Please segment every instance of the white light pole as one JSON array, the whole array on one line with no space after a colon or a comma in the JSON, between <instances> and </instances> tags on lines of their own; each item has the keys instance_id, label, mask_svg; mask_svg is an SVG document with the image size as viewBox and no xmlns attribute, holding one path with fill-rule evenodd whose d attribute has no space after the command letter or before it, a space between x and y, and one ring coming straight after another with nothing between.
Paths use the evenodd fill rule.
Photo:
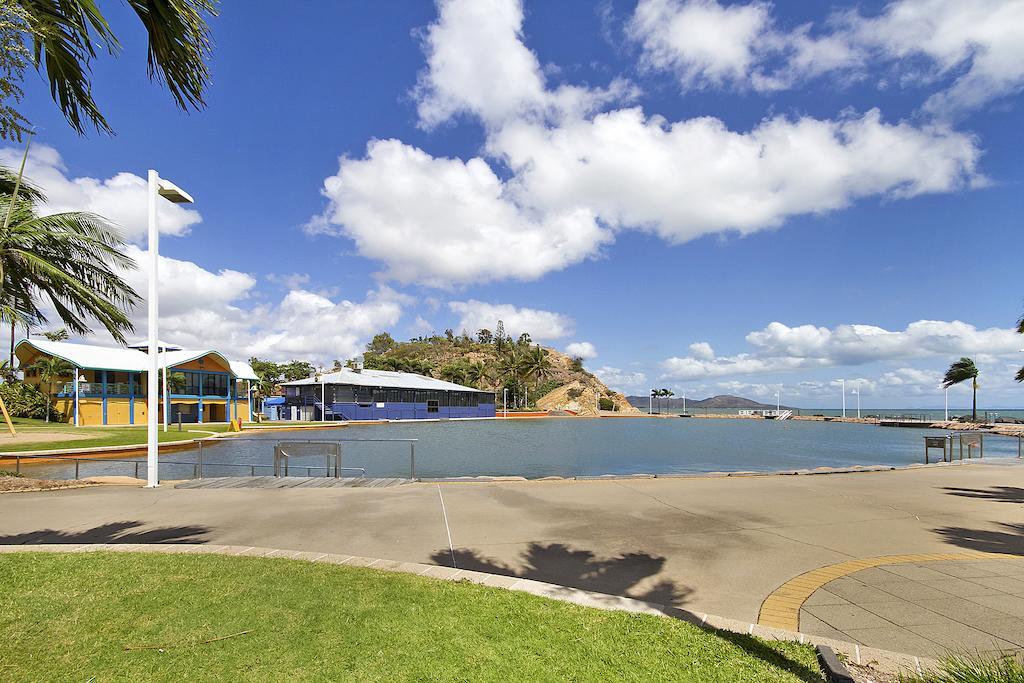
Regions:
<instances>
[{"instance_id":1,"label":"white light pole","mask_svg":"<svg viewBox=\"0 0 1024 683\"><path fill-rule=\"evenodd\" d=\"M859 419L861 418L860 399L860 392L859 388L855 388L850 391L857 396L857 418Z\"/></svg>"},{"instance_id":2,"label":"white light pole","mask_svg":"<svg viewBox=\"0 0 1024 683\"><path fill-rule=\"evenodd\" d=\"M148 173L148 246L150 265L148 289L148 357L149 365L147 373L147 488L159 487L158 470L158 431L159 401L158 380L160 365L158 336L159 332L158 317L159 313L158 290L158 261L159 255L157 209L158 195L174 203L192 203L192 197L169 181L161 180L157 172L151 169Z\"/></svg>"},{"instance_id":3,"label":"white light pole","mask_svg":"<svg viewBox=\"0 0 1024 683\"><path fill-rule=\"evenodd\" d=\"M846 383L845 379L841 379L842 393L842 416L844 419L847 417L846 410L846 391L845 387Z\"/></svg>"},{"instance_id":4,"label":"white light pole","mask_svg":"<svg viewBox=\"0 0 1024 683\"><path fill-rule=\"evenodd\" d=\"M948 387L944 387L944 419L947 423L949 421L948 400Z\"/></svg>"},{"instance_id":5,"label":"white light pole","mask_svg":"<svg viewBox=\"0 0 1024 683\"><path fill-rule=\"evenodd\" d=\"M685 389L682 393L682 410L683 414L686 414L686 396Z\"/></svg>"},{"instance_id":6,"label":"white light pole","mask_svg":"<svg viewBox=\"0 0 1024 683\"><path fill-rule=\"evenodd\" d=\"M503 417L507 419L507 399L508 391L507 387L503 389Z\"/></svg>"}]
</instances>

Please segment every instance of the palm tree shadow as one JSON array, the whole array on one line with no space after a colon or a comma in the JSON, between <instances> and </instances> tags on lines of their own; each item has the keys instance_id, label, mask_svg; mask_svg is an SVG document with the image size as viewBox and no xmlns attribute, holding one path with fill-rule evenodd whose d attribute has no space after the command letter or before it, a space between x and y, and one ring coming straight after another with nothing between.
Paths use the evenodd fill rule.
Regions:
<instances>
[{"instance_id":1,"label":"palm tree shadow","mask_svg":"<svg viewBox=\"0 0 1024 683\"><path fill-rule=\"evenodd\" d=\"M638 585L661 572L666 558L643 553L629 553L601 559L591 551L573 549L563 544L531 543L523 553L521 565L517 568L498 560L487 558L472 549L438 550L430 556L435 563L468 570L534 580L615 596L624 596L652 603L665 615L700 627L700 621L692 614L680 608L693 593L692 589L678 585L670 579L662 579L641 589ZM820 672L792 659L758 638L743 634L713 630L716 636L741 649L749 655L790 673L802 681L822 681ZM608 602L619 600L615 597Z\"/></svg>"},{"instance_id":2,"label":"palm tree shadow","mask_svg":"<svg viewBox=\"0 0 1024 683\"><path fill-rule=\"evenodd\" d=\"M1024 555L1024 524L1000 523L1003 531L998 531L952 527L937 528L933 531L938 534L948 543L973 550L986 552Z\"/></svg>"},{"instance_id":3,"label":"palm tree shadow","mask_svg":"<svg viewBox=\"0 0 1024 683\"><path fill-rule=\"evenodd\" d=\"M497 560L484 557L472 549L438 550L430 557L436 564L453 565L462 569L540 581L595 592L623 596L674 607L683 605L692 593L692 589L681 586L666 578L641 588L637 586L645 580L660 573L666 558L643 553L629 553L607 558L598 558L592 551L574 549L562 544L531 543L523 553L520 566L516 568Z\"/></svg>"},{"instance_id":4,"label":"palm tree shadow","mask_svg":"<svg viewBox=\"0 0 1024 683\"><path fill-rule=\"evenodd\" d=\"M54 544L189 544L207 543L205 537L210 531L209 527L195 525L191 526L161 527L144 530L138 530L144 523L136 521L124 521L104 524L84 531L70 532L47 529L4 536L0 536L0 544L15 545Z\"/></svg>"},{"instance_id":5,"label":"palm tree shadow","mask_svg":"<svg viewBox=\"0 0 1024 683\"><path fill-rule=\"evenodd\" d=\"M1024 503L1024 488L1008 486L993 486L986 489L967 488L957 487L942 487L951 495L999 502L1018 503Z\"/></svg>"}]
</instances>

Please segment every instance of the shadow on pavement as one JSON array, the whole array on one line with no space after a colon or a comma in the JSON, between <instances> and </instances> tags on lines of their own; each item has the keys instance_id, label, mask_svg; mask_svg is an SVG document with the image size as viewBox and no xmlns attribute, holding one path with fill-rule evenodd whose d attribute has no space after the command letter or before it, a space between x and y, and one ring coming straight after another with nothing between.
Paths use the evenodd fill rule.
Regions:
<instances>
[{"instance_id":1,"label":"shadow on pavement","mask_svg":"<svg viewBox=\"0 0 1024 683\"><path fill-rule=\"evenodd\" d=\"M1001 502L1016 503L1024 503L1024 488L1005 486L996 486L986 489L963 488L957 487L942 487L950 495Z\"/></svg>"},{"instance_id":2,"label":"shadow on pavement","mask_svg":"<svg viewBox=\"0 0 1024 683\"><path fill-rule=\"evenodd\" d=\"M1024 524L1000 523L999 525L1004 531L994 530L971 529L960 527L948 527L940 528L933 530L949 543L967 549L986 552L1024 555Z\"/></svg>"},{"instance_id":3,"label":"shadow on pavement","mask_svg":"<svg viewBox=\"0 0 1024 683\"><path fill-rule=\"evenodd\" d=\"M693 591L665 578L642 589L635 588L642 580L660 573L666 558L643 553L629 553L603 559L597 557L592 551L574 549L562 544L531 543L523 554L520 566L516 568L497 560L486 558L470 548L454 550L454 564L457 568L541 581L591 591L629 597L670 606L682 606ZM437 564L448 566L453 565L453 553L448 549L433 552L430 559Z\"/></svg>"},{"instance_id":4,"label":"shadow on pavement","mask_svg":"<svg viewBox=\"0 0 1024 683\"><path fill-rule=\"evenodd\" d=\"M204 526L159 527L142 531L138 530L144 523L136 521L127 521L104 524L84 531L69 532L47 529L17 534L0 536L0 544L97 544L101 543L116 544L155 544L206 543L204 536L211 530Z\"/></svg>"}]
</instances>

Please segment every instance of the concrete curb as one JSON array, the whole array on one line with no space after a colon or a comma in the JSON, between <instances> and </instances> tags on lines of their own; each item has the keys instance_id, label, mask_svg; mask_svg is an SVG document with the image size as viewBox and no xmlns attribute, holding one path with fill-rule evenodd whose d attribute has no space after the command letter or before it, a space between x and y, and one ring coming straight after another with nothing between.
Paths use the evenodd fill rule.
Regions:
<instances>
[{"instance_id":1,"label":"concrete curb","mask_svg":"<svg viewBox=\"0 0 1024 683\"><path fill-rule=\"evenodd\" d=\"M826 646L859 665L868 665L887 672L919 672L936 664L933 660L895 652L860 646L856 644L687 610L662 604L568 587L519 577L493 574L442 566L347 555L257 547L208 544L114 544L46 544L0 545L0 554L28 552L74 553L89 552L124 552L206 554L300 560L413 574L434 579L452 581L466 581L494 588L520 591L551 599L597 609L626 612L678 619L710 631L721 630L768 639Z\"/></svg>"}]
</instances>

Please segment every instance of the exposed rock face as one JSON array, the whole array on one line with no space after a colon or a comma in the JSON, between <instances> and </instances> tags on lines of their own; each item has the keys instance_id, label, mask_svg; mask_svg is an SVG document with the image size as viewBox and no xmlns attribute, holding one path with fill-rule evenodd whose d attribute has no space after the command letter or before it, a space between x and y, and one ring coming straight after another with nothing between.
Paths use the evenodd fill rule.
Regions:
<instances>
[{"instance_id":1,"label":"exposed rock face","mask_svg":"<svg viewBox=\"0 0 1024 683\"><path fill-rule=\"evenodd\" d=\"M602 413L600 409L600 397L604 396L613 402L616 412L622 414L640 414L639 410L629 404L624 395L609 390L605 385L595 378L589 376L585 379L576 380L555 389L536 401L538 409L551 411L556 410L569 411L581 416L596 416Z\"/></svg>"}]
</instances>

